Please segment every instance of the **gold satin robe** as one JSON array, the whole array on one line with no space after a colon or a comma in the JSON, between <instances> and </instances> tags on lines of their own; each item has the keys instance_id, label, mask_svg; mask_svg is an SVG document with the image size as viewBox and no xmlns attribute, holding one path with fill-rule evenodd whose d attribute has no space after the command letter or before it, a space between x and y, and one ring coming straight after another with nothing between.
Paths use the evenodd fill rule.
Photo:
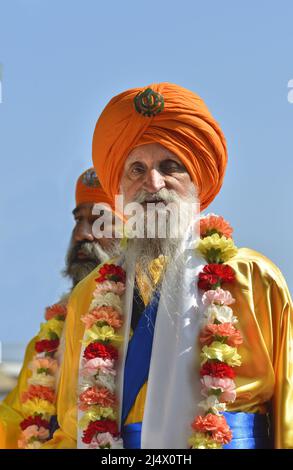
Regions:
<instances>
[{"instance_id":1,"label":"gold satin robe","mask_svg":"<svg viewBox=\"0 0 293 470\"><path fill-rule=\"evenodd\" d=\"M8 394L0 405L0 449L14 449L18 447L17 442L19 438L20 430L19 426L24 417L22 409L21 395L27 388L27 381L31 374L28 365L32 360L36 352L35 349L35 343L38 337L34 337L29 343L26 349L23 365L19 375L16 387Z\"/></svg>"},{"instance_id":2,"label":"gold satin robe","mask_svg":"<svg viewBox=\"0 0 293 470\"><path fill-rule=\"evenodd\" d=\"M262 255L250 249L243 248L227 263L236 270L236 282L228 287L236 301L232 308L239 321L238 326L245 340L239 349L242 359L242 365L236 369L236 386L237 396L236 401L228 406L228 411L237 411L265 413L268 409L272 408L275 448L293 448L293 332L292 303L286 283L280 271L272 262ZM77 396L78 376L81 342L84 332L84 325L79 319L88 311L95 285L98 268L97 268L74 288L69 301L65 330L66 349L61 369L57 403L58 421L61 428L55 432L53 439L44 444L43 448L75 448L77 432ZM138 394L135 402L127 418L126 423L142 422L147 386L146 382ZM14 442L10 432L6 439L7 447ZM9 406L14 409L14 402L10 400ZM18 385L19 389L23 386L22 381ZM190 422L195 417L191 415ZM0 421L2 416L0 410Z\"/></svg>"}]
</instances>

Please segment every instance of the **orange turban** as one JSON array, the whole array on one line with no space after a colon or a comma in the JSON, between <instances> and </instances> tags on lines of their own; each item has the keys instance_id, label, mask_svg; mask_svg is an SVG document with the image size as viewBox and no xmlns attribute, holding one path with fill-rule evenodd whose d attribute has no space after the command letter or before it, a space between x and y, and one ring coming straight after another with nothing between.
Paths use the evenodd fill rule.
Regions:
<instances>
[{"instance_id":1,"label":"orange turban","mask_svg":"<svg viewBox=\"0 0 293 470\"><path fill-rule=\"evenodd\" d=\"M76 206L82 203L107 203L112 206L110 198L106 194L104 190L103 190L95 172L94 168L90 168L81 174L78 179L76 185L75 197L76 201Z\"/></svg>"},{"instance_id":2,"label":"orange turban","mask_svg":"<svg viewBox=\"0 0 293 470\"><path fill-rule=\"evenodd\" d=\"M93 138L93 163L102 184L107 194L113 199L118 192L125 161L132 149L140 145L152 143L159 143L178 156L186 168L197 188L202 210L210 204L221 188L227 162L227 151L225 138L218 124L212 116L202 99L191 91L177 85L169 83L153 84L146 88L137 88L128 90L114 97L106 106L97 122Z\"/></svg>"}]
</instances>

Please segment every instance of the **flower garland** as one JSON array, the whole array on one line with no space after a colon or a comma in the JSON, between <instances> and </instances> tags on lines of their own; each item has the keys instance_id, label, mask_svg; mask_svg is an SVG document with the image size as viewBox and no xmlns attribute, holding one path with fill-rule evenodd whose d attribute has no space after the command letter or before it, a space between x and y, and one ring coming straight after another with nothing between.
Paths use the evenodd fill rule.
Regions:
<instances>
[{"instance_id":1,"label":"flower garland","mask_svg":"<svg viewBox=\"0 0 293 470\"><path fill-rule=\"evenodd\" d=\"M194 433L189 439L189 445L194 449L219 449L232 440L232 433L223 414L226 409L226 404L234 402L236 398L235 374L234 367L241 364L241 358L237 351L243 340L240 332L235 326L237 320L230 305L236 301L229 291L222 288L223 284L235 282L235 272L230 266L224 264L237 253L237 249L232 240L232 228L222 217L210 214L200 220L200 239L197 248L208 263L199 275L198 286L203 291L202 302L206 308L204 312L203 326L199 339L202 346L200 375L201 379L201 390L204 400L199 403L199 407L203 409L204 414L196 417L192 423Z\"/></svg>"},{"instance_id":2,"label":"flower garland","mask_svg":"<svg viewBox=\"0 0 293 470\"><path fill-rule=\"evenodd\" d=\"M236 397L234 378L235 374L234 367L241 364L237 348L242 342L242 336L235 326L237 320L230 305L235 302L230 292L222 288L222 284L235 282L235 271L229 266L224 264L238 252L233 242L231 226L221 217L212 214L200 219L201 239L197 248L207 261L198 279L198 287L203 290L202 302L205 307L203 327L199 338L202 345L200 375L204 400L198 404L204 411L204 415L195 417L192 426L194 432L189 441L190 448L220 448L232 439L232 434L223 413L226 409L226 403L233 402ZM118 430L117 417L118 408L115 379L119 349L123 340L121 333L123 317L121 298L125 290L125 272L121 267L113 264L104 264L99 270L95 289L88 313L82 317L85 327L80 369L81 384L79 392L78 405L81 415L79 426L83 432L82 441L87 448L123 448L123 443Z\"/></svg>"},{"instance_id":3,"label":"flower garland","mask_svg":"<svg viewBox=\"0 0 293 470\"><path fill-rule=\"evenodd\" d=\"M67 311L64 297L61 302L48 307L45 312L45 318L47 322L42 324L35 343L35 349L36 353L28 367L31 371L31 375L28 379L28 386L27 390L23 392L21 398L22 408L25 418L20 424L21 431L18 443L18 447L24 449L36 449L40 448L42 444L48 440L50 436L50 421L52 416L56 415L56 375L58 368L57 353Z\"/></svg>"},{"instance_id":4,"label":"flower garland","mask_svg":"<svg viewBox=\"0 0 293 470\"><path fill-rule=\"evenodd\" d=\"M85 325L84 346L81 362L81 382L78 400L78 407L82 415L79 421L79 426L83 432L82 441L87 448L123 448L123 442L119 435L117 420L117 398L115 394L116 388L115 380L116 376L116 365L119 353L119 346L123 341L123 337L119 333L123 324L123 316L121 298L125 290L125 272L121 267L113 264L104 264L99 270L95 289L89 312L81 318Z\"/></svg>"}]
</instances>

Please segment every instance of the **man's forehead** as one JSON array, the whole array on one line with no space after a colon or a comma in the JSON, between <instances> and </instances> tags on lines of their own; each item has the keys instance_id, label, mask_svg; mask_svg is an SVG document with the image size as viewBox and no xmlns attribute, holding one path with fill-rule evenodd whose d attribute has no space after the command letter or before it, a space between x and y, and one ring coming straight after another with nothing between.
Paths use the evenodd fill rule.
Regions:
<instances>
[{"instance_id":1,"label":"man's forehead","mask_svg":"<svg viewBox=\"0 0 293 470\"><path fill-rule=\"evenodd\" d=\"M173 159L180 162L180 158L168 149L160 144L146 144L137 147L132 150L129 154L126 160L126 163L128 166L137 161L151 161L155 162L167 159Z\"/></svg>"},{"instance_id":2,"label":"man's forehead","mask_svg":"<svg viewBox=\"0 0 293 470\"><path fill-rule=\"evenodd\" d=\"M94 202L87 202L85 203L81 203L74 208L72 212L73 214L74 215L82 213L87 213L92 211L94 204Z\"/></svg>"}]
</instances>

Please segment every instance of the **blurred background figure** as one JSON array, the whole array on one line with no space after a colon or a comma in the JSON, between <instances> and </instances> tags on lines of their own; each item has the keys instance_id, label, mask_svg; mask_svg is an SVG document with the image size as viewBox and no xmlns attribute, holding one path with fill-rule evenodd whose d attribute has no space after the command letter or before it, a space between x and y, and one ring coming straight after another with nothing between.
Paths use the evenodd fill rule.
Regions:
<instances>
[{"instance_id":1,"label":"blurred background figure","mask_svg":"<svg viewBox=\"0 0 293 470\"><path fill-rule=\"evenodd\" d=\"M54 396L57 384L55 379L39 377L38 370L47 367L42 363L48 355L56 362L52 365L58 367L62 360L64 344L62 333L67 311L66 305L70 292L61 297L57 303L45 309L45 317L46 323L42 323L40 331L30 342L26 349L22 369L20 359L23 355L23 347L14 345L5 348L5 352L0 369L0 389L1 399L5 399L0 405L0 448L17 448L20 431L20 423L26 418L30 418L29 405L36 399L48 402L47 398ZM92 232L92 225L100 215L93 215L93 205L98 204L112 204L104 192L98 180L94 169L90 168L78 178L75 192L76 206L73 211L75 223L66 257L63 274L71 280L72 288L98 265L119 252L119 242L109 238L103 238L95 239ZM56 396L50 401L51 411L55 406ZM37 368L34 368L34 363L38 363ZM56 372L53 377L58 377ZM9 391L10 393L4 398Z\"/></svg>"}]
</instances>

